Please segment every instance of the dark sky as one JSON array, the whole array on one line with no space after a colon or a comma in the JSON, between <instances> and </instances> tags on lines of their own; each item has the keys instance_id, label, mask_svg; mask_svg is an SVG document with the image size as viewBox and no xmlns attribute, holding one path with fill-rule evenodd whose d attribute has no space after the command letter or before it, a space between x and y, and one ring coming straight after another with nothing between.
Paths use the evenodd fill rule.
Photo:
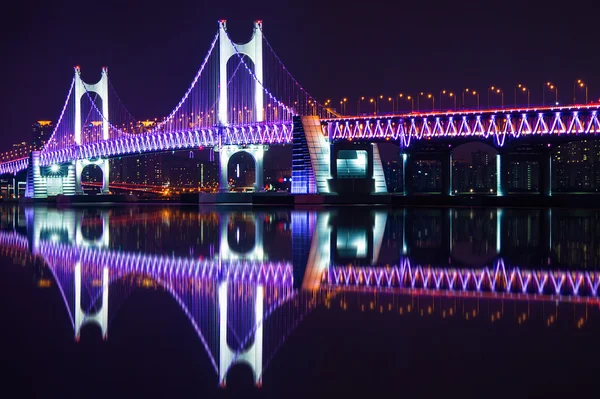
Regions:
<instances>
[{"instance_id":1,"label":"dark sky","mask_svg":"<svg viewBox=\"0 0 600 399\"><path fill-rule=\"evenodd\" d=\"M0 16L2 62L0 66L1 119L0 150L13 142L29 139L31 123L39 119L57 119L66 95L75 64L81 65L84 81L96 81L102 65L108 66L112 82L127 108L139 119L165 116L178 103L199 67L217 28L217 19L225 18L233 41L246 41L252 33L252 20L263 19L266 36L289 70L312 95L322 100L368 95L426 92L438 93L443 88L457 91L467 86L483 91L492 83L505 89L507 104L512 101L514 84L523 83L532 88L532 102L541 102L541 86L549 79L558 85L560 101L569 101L573 94L573 79L583 78L590 86L590 99L600 96L598 37L594 2L462 1L443 2L377 1L350 2L324 1L187 1L139 1L21 2L13 5Z\"/></svg>"}]
</instances>

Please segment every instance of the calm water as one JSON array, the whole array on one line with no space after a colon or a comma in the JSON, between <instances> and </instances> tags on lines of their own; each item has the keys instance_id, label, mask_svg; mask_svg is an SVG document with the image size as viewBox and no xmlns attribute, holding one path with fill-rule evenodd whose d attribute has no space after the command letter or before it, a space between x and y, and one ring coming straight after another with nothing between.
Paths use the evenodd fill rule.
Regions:
<instances>
[{"instance_id":1,"label":"calm water","mask_svg":"<svg viewBox=\"0 0 600 399\"><path fill-rule=\"evenodd\" d=\"M0 301L2 320L2 390L19 397L132 397L295 396L328 397L391 394L395 397L491 397L514 398L586 396L596 391L599 353L600 212L559 209L384 209L364 207L311 210L137 206L60 208L0 206Z\"/></svg>"}]
</instances>

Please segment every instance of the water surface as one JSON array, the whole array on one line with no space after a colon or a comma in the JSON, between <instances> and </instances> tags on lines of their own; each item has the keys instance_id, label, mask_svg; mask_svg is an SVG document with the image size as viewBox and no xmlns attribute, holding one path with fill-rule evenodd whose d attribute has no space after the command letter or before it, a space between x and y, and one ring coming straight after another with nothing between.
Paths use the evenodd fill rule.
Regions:
<instances>
[{"instance_id":1,"label":"water surface","mask_svg":"<svg viewBox=\"0 0 600 399\"><path fill-rule=\"evenodd\" d=\"M408 397L564 397L595 390L599 324L598 288L600 281L599 213L590 210L542 209L393 209L361 207L318 210L137 206L67 208L2 206L0 210L0 233L3 378L5 388L26 397L205 397L235 394L279 397L290 394L321 397L390 394Z\"/></svg>"}]
</instances>

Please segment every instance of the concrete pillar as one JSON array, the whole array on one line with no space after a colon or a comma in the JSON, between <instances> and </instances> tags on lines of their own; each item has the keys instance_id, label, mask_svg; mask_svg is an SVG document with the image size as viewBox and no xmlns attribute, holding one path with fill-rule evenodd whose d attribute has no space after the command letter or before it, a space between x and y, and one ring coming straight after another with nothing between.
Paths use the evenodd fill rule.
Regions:
<instances>
[{"instance_id":1,"label":"concrete pillar","mask_svg":"<svg viewBox=\"0 0 600 399\"><path fill-rule=\"evenodd\" d=\"M496 196L503 196L508 194L508 184L507 186L508 178L507 174L509 167L510 160L507 154L502 154L498 153L496 156L496 172L497 176L496 187Z\"/></svg>"},{"instance_id":2,"label":"concrete pillar","mask_svg":"<svg viewBox=\"0 0 600 399\"><path fill-rule=\"evenodd\" d=\"M78 195L82 195L84 194L82 186L81 181L82 172L84 167L83 160L76 160L75 163L75 194Z\"/></svg>"},{"instance_id":3,"label":"concrete pillar","mask_svg":"<svg viewBox=\"0 0 600 399\"><path fill-rule=\"evenodd\" d=\"M224 147L219 150L219 192L229 192L228 179L228 165L231 154Z\"/></svg>"},{"instance_id":4,"label":"concrete pillar","mask_svg":"<svg viewBox=\"0 0 600 399\"><path fill-rule=\"evenodd\" d=\"M414 191L414 184L413 179L414 167L412 158L410 153L402 153L402 173L403 189L403 193L405 196L412 195Z\"/></svg>"},{"instance_id":5,"label":"concrete pillar","mask_svg":"<svg viewBox=\"0 0 600 399\"><path fill-rule=\"evenodd\" d=\"M109 194L109 171L110 173L109 167L109 163L108 159L101 160L99 165L101 169L102 173L103 184L101 192L101 194Z\"/></svg>"},{"instance_id":6,"label":"concrete pillar","mask_svg":"<svg viewBox=\"0 0 600 399\"><path fill-rule=\"evenodd\" d=\"M552 160L550 151L539 155L539 159L540 185L540 195L545 196L552 196Z\"/></svg>"},{"instance_id":7,"label":"concrete pillar","mask_svg":"<svg viewBox=\"0 0 600 399\"><path fill-rule=\"evenodd\" d=\"M452 184L452 152L448 151L441 154L441 167L442 171L441 186L441 195L453 195L452 189L453 191Z\"/></svg>"},{"instance_id":8,"label":"concrete pillar","mask_svg":"<svg viewBox=\"0 0 600 399\"><path fill-rule=\"evenodd\" d=\"M255 177L254 188L255 192L258 192L263 190L264 186L264 180L263 175L264 173L263 156L257 157L253 155L254 156L255 164Z\"/></svg>"}]
</instances>

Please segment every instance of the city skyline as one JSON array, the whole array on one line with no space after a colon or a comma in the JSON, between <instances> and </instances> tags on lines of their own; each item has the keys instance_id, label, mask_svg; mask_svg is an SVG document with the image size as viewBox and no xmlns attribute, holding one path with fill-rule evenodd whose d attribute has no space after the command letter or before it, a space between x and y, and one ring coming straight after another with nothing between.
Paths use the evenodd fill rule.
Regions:
<instances>
[{"instance_id":1,"label":"city skyline","mask_svg":"<svg viewBox=\"0 0 600 399\"><path fill-rule=\"evenodd\" d=\"M573 96L572 83L574 79L583 79L590 88L590 100L599 85L593 74L594 60L598 57L592 50L591 24L578 23L585 7L559 10L549 3L540 8L531 3L521 4L517 13L505 3L502 7L477 3L391 6L384 10L376 4L364 9L340 8L333 4L284 10L274 5L211 6L193 3L202 11L200 22L184 5L159 11L146 6L126 8L108 4L102 9L41 4L28 11L23 25L16 19L5 26L17 40L5 44L4 53L11 59L19 59L24 61L1 65L3 75L16 77L5 82L2 111L7 131L24 133L34 119L56 119L74 65L81 65L84 79L94 81L99 78L101 66L106 65L124 103L139 120L158 115L166 115L177 101L198 68L218 19L229 19L228 30L234 40L245 41L253 19L264 19L265 35L297 79L318 99L332 98L333 103L344 97L353 100L361 96L395 95L399 92L432 93L435 98L442 89L458 91L470 86L481 92L481 104L486 106L485 91L491 84L501 87L506 94L505 103L510 103L514 84L522 83L530 87L533 102L540 102L543 85L548 81L555 82L560 102L569 102ZM483 59L501 57L504 63L459 62L463 59ZM559 29L548 23L559 11L562 22ZM332 59L331 63L312 64L306 60L315 57L321 59ZM15 134L3 134L0 145L6 148L13 143L6 141ZM564 53L579 54L562 63ZM413 62L405 62L399 54L409 54ZM95 13L99 17L92 22L84 17ZM37 87L35 96L23 88ZM168 29L169 24L177 25L177 29ZM163 21L159 30L155 21ZM303 29L310 20L311 29ZM395 40L406 36L412 40ZM102 24L103 19L115 22ZM29 82L23 87L19 82Z\"/></svg>"}]
</instances>

